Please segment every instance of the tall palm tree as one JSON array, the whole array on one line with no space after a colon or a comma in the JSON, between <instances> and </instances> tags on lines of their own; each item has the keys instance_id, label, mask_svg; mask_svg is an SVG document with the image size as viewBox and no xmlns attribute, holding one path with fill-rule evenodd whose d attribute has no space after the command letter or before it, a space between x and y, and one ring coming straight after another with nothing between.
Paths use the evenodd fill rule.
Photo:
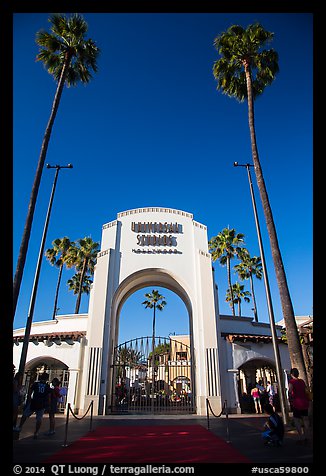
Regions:
<instances>
[{"instance_id":1,"label":"tall palm tree","mask_svg":"<svg viewBox=\"0 0 326 476\"><path fill-rule=\"evenodd\" d=\"M222 266L226 265L227 269L228 285L232 295L233 291L231 280L231 268L230 263L231 259L238 255L240 251L244 245L244 235L240 233L236 233L236 229L224 228L217 236L213 237L209 240L209 249L211 253L213 262L218 259ZM234 300L232 297L231 303L232 313L235 318Z\"/></svg>"},{"instance_id":2,"label":"tall palm tree","mask_svg":"<svg viewBox=\"0 0 326 476\"><path fill-rule=\"evenodd\" d=\"M70 249L67 257L66 262L69 267L74 266L77 270L80 281L78 292L77 302L76 303L75 314L79 313L81 298L83 292L83 288L84 278L87 272L93 275L95 267L98 251L99 253L99 243L94 241L89 237L85 237L85 238L77 240L74 244Z\"/></svg>"},{"instance_id":3,"label":"tall palm tree","mask_svg":"<svg viewBox=\"0 0 326 476\"><path fill-rule=\"evenodd\" d=\"M253 307L255 321L258 322L258 315L254 287L253 279L253 275L260 280L263 274L262 269L261 258L256 256L251 257L247 250L242 250L239 256L241 260L241 262L233 267L241 280L249 279L252 299L254 308Z\"/></svg>"},{"instance_id":4,"label":"tall palm tree","mask_svg":"<svg viewBox=\"0 0 326 476\"><path fill-rule=\"evenodd\" d=\"M55 319L57 308L58 297L59 291L62 275L63 269L67 256L72 245L73 244L68 237L58 238L52 241L53 248L46 249L45 255L51 265L53 265L59 268L59 273L56 288L53 313L52 319Z\"/></svg>"},{"instance_id":5,"label":"tall palm tree","mask_svg":"<svg viewBox=\"0 0 326 476\"><path fill-rule=\"evenodd\" d=\"M288 340L288 346L292 366L297 367L302 377L307 383L307 376L291 299L272 213L259 158L255 129L254 100L264 91L265 87L271 84L279 70L278 63L278 53L273 49L264 49L265 45L273 39L273 33L265 30L260 23L254 23L245 29L238 25L233 25L226 31L217 36L214 41L214 45L221 57L214 63L213 73L217 83L217 89L241 102L247 99L248 109L248 116L252 156L256 178L264 213L279 291L283 314Z\"/></svg>"},{"instance_id":6,"label":"tall palm tree","mask_svg":"<svg viewBox=\"0 0 326 476\"><path fill-rule=\"evenodd\" d=\"M45 130L31 194L22 240L19 252L16 271L13 286L13 317L15 312L21 284L27 253L38 192L45 160L53 126L61 98L64 85L74 86L81 82L87 84L92 78L91 71L97 72L97 65L96 61L99 54L99 49L92 40L84 38L88 29L88 25L80 14L75 14L68 18L61 14L52 14L49 19L51 26L51 32L39 31L36 36L36 43L40 46L40 51L36 58L43 63L48 72L52 75L57 82L57 86L48 122Z\"/></svg>"},{"instance_id":7,"label":"tall palm tree","mask_svg":"<svg viewBox=\"0 0 326 476\"><path fill-rule=\"evenodd\" d=\"M155 333L156 313L156 309L162 311L166 304L165 297L160 294L158 290L152 290L152 293L146 293L145 296L147 298L142 304L147 308L153 309L152 333L152 405L154 404L155 382Z\"/></svg>"},{"instance_id":8,"label":"tall palm tree","mask_svg":"<svg viewBox=\"0 0 326 476\"><path fill-rule=\"evenodd\" d=\"M231 293L230 287L227 291L226 297L226 301L230 303L230 307L233 301L234 304L238 304L238 316L241 317L241 305L242 299L246 302L250 302L250 298L248 296L252 294L248 291L244 290L244 285L241 285L241 284L237 282L232 285L232 291Z\"/></svg>"}]
</instances>

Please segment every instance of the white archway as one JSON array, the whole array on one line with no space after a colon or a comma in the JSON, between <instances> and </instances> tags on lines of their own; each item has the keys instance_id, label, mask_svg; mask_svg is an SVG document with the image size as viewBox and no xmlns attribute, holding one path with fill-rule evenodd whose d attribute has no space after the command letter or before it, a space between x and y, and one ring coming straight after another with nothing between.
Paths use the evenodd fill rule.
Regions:
<instances>
[{"instance_id":1,"label":"white archway","mask_svg":"<svg viewBox=\"0 0 326 476\"><path fill-rule=\"evenodd\" d=\"M117 322L122 305L132 293L148 285L165 287L176 293L183 301L188 311L190 325L191 343L195 365L196 399L197 414L206 414L206 398L209 397L216 411L220 411L221 400L217 335L217 301L210 255L208 251L207 230L205 226L193 220L193 215L179 210L163 208L142 208L119 213L116 220L103 226L101 249L98 257L90 299L88 326L87 332L88 344L85 354L82 391L85 396L84 407L93 399L95 410L102 414L110 387L110 379L108 370L112 364L113 351L117 338Z\"/></svg>"},{"instance_id":2,"label":"white archway","mask_svg":"<svg viewBox=\"0 0 326 476\"><path fill-rule=\"evenodd\" d=\"M120 313L124 303L133 293L148 286L159 287L163 287L168 289L178 295L185 304L189 318L189 331L190 348L192 353L190 361L194 362L195 358L193 351L194 348L193 343L192 319L193 315L192 305L184 283L180 283L181 279L167 270L155 268L148 268L148 269L137 271L126 278L118 287L113 297L111 311L111 320L112 330L111 335L114 335L114 339L108 343L109 350L107 355L108 361L104 357L102 365L104 374L106 365L107 374L105 395L110 396L114 390L112 387L112 374L113 364L112 359L114 354L114 350L118 343L118 334ZM191 369L192 392L196 396L196 388L195 375Z\"/></svg>"}]
</instances>

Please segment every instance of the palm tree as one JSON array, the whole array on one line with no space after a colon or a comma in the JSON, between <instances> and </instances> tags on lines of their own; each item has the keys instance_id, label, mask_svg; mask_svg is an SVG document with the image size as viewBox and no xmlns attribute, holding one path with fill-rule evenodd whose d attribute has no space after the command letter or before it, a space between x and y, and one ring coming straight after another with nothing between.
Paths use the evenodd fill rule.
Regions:
<instances>
[{"instance_id":1,"label":"palm tree","mask_svg":"<svg viewBox=\"0 0 326 476\"><path fill-rule=\"evenodd\" d=\"M147 308L153 309L152 335L152 409L154 404L155 382L155 331L156 313L156 309L162 311L166 304L165 297L160 294L158 290L152 290L152 293L146 293L145 296L147 298L142 304Z\"/></svg>"},{"instance_id":2,"label":"palm tree","mask_svg":"<svg viewBox=\"0 0 326 476\"><path fill-rule=\"evenodd\" d=\"M243 298L245 302L250 302L250 298L248 296L252 295L249 291L245 291L244 289L244 285L241 285L241 284L237 282L232 285L232 293L230 289L230 287L227 291L226 297L226 301L230 303L230 306L232 306L232 301L234 304L238 304L238 316L241 317L241 303Z\"/></svg>"},{"instance_id":3,"label":"palm tree","mask_svg":"<svg viewBox=\"0 0 326 476\"><path fill-rule=\"evenodd\" d=\"M40 48L40 52L36 57L38 61L42 61L47 70L57 82L57 86L48 122L45 130L31 194L22 240L19 252L13 286L13 317L15 312L21 284L27 253L38 192L45 160L53 126L61 98L64 85L75 86L78 82L87 83L92 79L91 70L97 71L96 61L99 54L99 49L91 39L86 40L85 36L88 29L88 25L80 14L74 14L69 18L61 14L52 14L49 19L52 33L41 31L36 34L36 41Z\"/></svg>"},{"instance_id":4,"label":"palm tree","mask_svg":"<svg viewBox=\"0 0 326 476\"><path fill-rule=\"evenodd\" d=\"M86 237L78 240L74 244L70 249L66 261L68 266L74 266L77 271L77 275L75 275L79 277L80 282L78 290L78 294L75 311L75 315L79 313L81 298L83 291L83 285L86 273L88 272L93 275L95 267L98 251L99 253L99 243L93 241L90 237Z\"/></svg>"},{"instance_id":5,"label":"palm tree","mask_svg":"<svg viewBox=\"0 0 326 476\"><path fill-rule=\"evenodd\" d=\"M76 295L81 296L82 294L86 294L88 295L90 293L91 285L93 282L90 276L86 274L84 276L82 282L82 287L81 284L81 278L80 273L77 273L74 275L67 281L68 289L73 291L73 294ZM75 309L75 312L77 315L78 311L77 313Z\"/></svg>"},{"instance_id":6,"label":"palm tree","mask_svg":"<svg viewBox=\"0 0 326 476\"><path fill-rule=\"evenodd\" d=\"M263 273L262 271L261 258L256 256L250 257L248 250L242 250L239 256L241 260L241 262L233 267L241 280L249 279L251 291L251 295L253 300L253 307L255 321L258 322L258 317L256 301L254 289L253 278L253 274L259 281L262 277Z\"/></svg>"},{"instance_id":7,"label":"palm tree","mask_svg":"<svg viewBox=\"0 0 326 476\"><path fill-rule=\"evenodd\" d=\"M212 255L212 260L216 262L217 258L222 266L226 265L227 267L228 285L232 295L233 290L231 280L231 273L230 260L239 254L241 249L244 244L244 235L240 233L237 234L235 229L224 228L217 236L213 237L209 240L209 249ZM231 303L232 313L235 318L234 300L232 297Z\"/></svg>"},{"instance_id":8,"label":"palm tree","mask_svg":"<svg viewBox=\"0 0 326 476\"><path fill-rule=\"evenodd\" d=\"M54 320L56 315L58 298L59 291L61 280L63 268L66 260L67 255L70 249L73 244L68 237L58 238L52 241L53 248L46 249L45 255L51 265L53 265L59 268L59 273L58 278L55 295L54 306L52 318Z\"/></svg>"},{"instance_id":9,"label":"palm tree","mask_svg":"<svg viewBox=\"0 0 326 476\"><path fill-rule=\"evenodd\" d=\"M248 109L248 116L252 156L256 178L264 213L271 249L288 340L288 346L292 366L297 367L303 379L307 382L307 376L291 299L277 236L275 225L259 158L256 137L254 117L254 100L264 91L265 87L271 84L279 70L278 63L278 53L273 49L263 49L267 43L273 39L273 33L265 30L258 22L245 28L238 25L233 25L226 31L217 36L214 41L214 45L221 57L214 63L213 70L214 77L217 81L217 89L241 102L247 99Z\"/></svg>"}]
</instances>

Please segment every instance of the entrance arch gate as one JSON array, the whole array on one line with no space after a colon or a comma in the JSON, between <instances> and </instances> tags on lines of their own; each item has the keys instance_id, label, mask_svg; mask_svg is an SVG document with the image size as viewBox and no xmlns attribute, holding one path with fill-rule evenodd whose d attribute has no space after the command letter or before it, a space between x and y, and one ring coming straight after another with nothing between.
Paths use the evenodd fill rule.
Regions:
<instances>
[{"instance_id":1,"label":"entrance arch gate","mask_svg":"<svg viewBox=\"0 0 326 476\"><path fill-rule=\"evenodd\" d=\"M85 410L93 400L95 414L105 414L111 411L114 379L113 372L116 368L114 361L118 344L119 314L124 303L132 293L147 286L162 286L174 292L183 300L189 315L189 343L192 362L191 391L194 408L197 414L206 415L206 398L208 397L215 413L221 412L221 395L218 350L217 315L218 311L217 294L208 246L207 230L205 226L195 221L192 214L179 210L155 207L130 210L119 213L115 221L103 225L101 248L98 256L91 293L88 317L87 340L83 363L83 373L81 391ZM186 386L188 376L184 375L176 385Z\"/></svg>"},{"instance_id":2,"label":"entrance arch gate","mask_svg":"<svg viewBox=\"0 0 326 476\"><path fill-rule=\"evenodd\" d=\"M111 401L111 412L116 413L194 413L194 408L192 384L191 349L185 342L176 340L177 336L159 337L146 336L130 340L115 347L113 363L113 377ZM188 336L184 337L188 340Z\"/></svg>"}]
</instances>

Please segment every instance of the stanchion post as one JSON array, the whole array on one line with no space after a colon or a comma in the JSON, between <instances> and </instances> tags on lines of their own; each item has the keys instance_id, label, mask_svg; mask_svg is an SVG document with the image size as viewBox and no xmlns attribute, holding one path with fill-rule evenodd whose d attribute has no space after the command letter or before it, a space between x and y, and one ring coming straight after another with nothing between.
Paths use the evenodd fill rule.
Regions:
<instances>
[{"instance_id":1,"label":"stanchion post","mask_svg":"<svg viewBox=\"0 0 326 476\"><path fill-rule=\"evenodd\" d=\"M224 403L225 407L226 423L226 437L227 439L226 438L227 443L230 443L230 436L229 429L228 412L227 401L226 399Z\"/></svg>"},{"instance_id":2,"label":"stanchion post","mask_svg":"<svg viewBox=\"0 0 326 476\"><path fill-rule=\"evenodd\" d=\"M206 400L206 408L207 424L207 429L211 428L210 427L209 416L209 401L207 397Z\"/></svg>"},{"instance_id":3,"label":"stanchion post","mask_svg":"<svg viewBox=\"0 0 326 476\"><path fill-rule=\"evenodd\" d=\"M62 446L65 447L67 447L68 446L67 441L68 429L69 417L70 407L70 403L68 403L66 407L67 409L66 419L65 430L65 437L64 442Z\"/></svg>"},{"instance_id":4,"label":"stanchion post","mask_svg":"<svg viewBox=\"0 0 326 476\"><path fill-rule=\"evenodd\" d=\"M90 431L92 431L93 414L93 399L91 402L91 409L90 424Z\"/></svg>"}]
</instances>

